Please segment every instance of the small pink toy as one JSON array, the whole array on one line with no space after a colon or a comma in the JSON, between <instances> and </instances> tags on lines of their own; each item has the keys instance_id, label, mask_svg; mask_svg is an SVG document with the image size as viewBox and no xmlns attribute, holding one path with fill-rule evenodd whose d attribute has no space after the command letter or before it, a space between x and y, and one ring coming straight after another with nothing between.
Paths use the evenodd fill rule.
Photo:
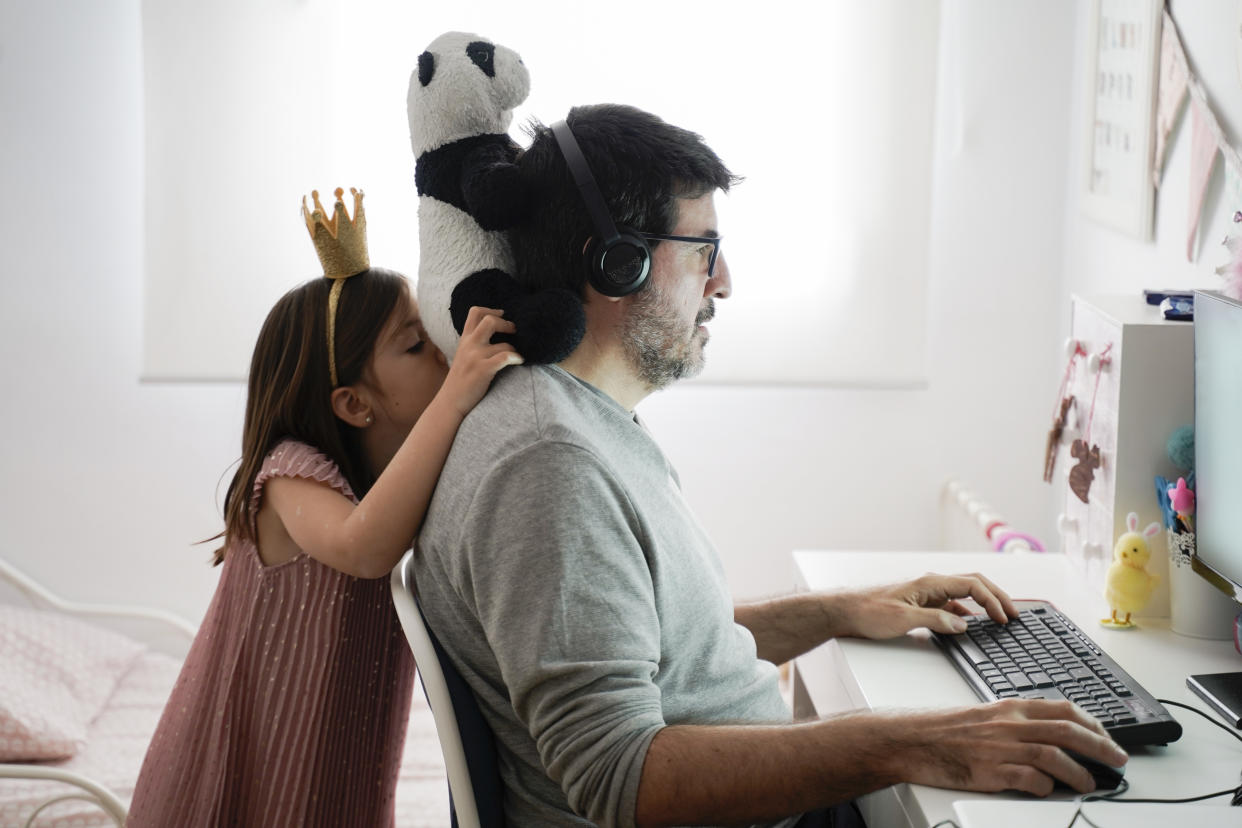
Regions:
<instances>
[{"instance_id":1,"label":"small pink toy","mask_svg":"<svg viewBox=\"0 0 1242 828\"><path fill-rule=\"evenodd\" d=\"M1192 517L1195 511L1195 493L1187 484L1184 478L1179 477L1176 486L1169 487L1167 491L1171 505L1178 518L1187 530L1192 530Z\"/></svg>"}]
</instances>

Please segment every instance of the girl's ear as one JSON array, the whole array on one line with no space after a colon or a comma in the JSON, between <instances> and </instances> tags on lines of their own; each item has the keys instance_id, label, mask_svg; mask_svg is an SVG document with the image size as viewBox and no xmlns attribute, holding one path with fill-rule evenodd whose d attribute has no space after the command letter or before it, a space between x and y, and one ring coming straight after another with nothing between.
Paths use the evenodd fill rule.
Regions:
<instances>
[{"instance_id":1,"label":"girl's ear","mask_svg":"<svg viewBox=\"0 0 1242 828\"><path fill-rule=\"evenodd\" d=\"M330 397L332 409L335 415L344 422L357 428L365 428L373 423L373 417L370 402L365 396L352 386L342 386L333 390Z\"/></svg>"}]
</instances>

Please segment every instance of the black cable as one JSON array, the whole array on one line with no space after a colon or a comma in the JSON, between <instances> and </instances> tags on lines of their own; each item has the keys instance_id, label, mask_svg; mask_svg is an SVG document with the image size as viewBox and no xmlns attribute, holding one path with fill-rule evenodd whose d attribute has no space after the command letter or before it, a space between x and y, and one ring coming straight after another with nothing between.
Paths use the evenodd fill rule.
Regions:
<instances>
[{"instance_id":1,"label":"black cable","mask_svg":"<svg viewBox=\"0 0 1242 828\"><path fill-rule=\"evenodd\" d=\"M1128 781L1123 778L1119 782L1119 788L1107 794L1095 795L1083 795L1078 798L1078 806L1066 828L1071 828L1077 823L1080 818L1092 828L1101 828L1086 816L1082 809L1083 805L1088 801L1101 800L1112 796L1116 796L1128 790L1129 786Z\"/></svg>"},{"instance_id":2,"label":"black cable","mask_svg":"<svg viewBox=\"0 0 1242 828\"><path fill-rule=\"evenodd\" d=\"M1117 803L1157 803L1176 804L1191 803L1228 795L1232 795L1231 806L1242 806L1242 786L1212 793L1191 797L1171 799L1141 798L1121 799L1116 798L1129 791L1129 782L1123 778L1117 789L1105 794L1093 794L1082 797L1082 802L1097 801L1105 801ZM1193 712L1240 741L1242 737L1231 728L1218 722L1215 718L1194 707L1182 703L1164 699L1156 699L1158 703L1174 706Z\"/></svg>"},{"instance_id":3,"label":"black cable","mask_svg":"<svg viewBox=\"0 0 1242 828\"><path fill-rule=\"evenodd\" d=\"M1079 798L1081 802L1098 801L1103 801L1107 800L1114 801L1123 801L1113 799L1129 791L1130 786L1129 781L1124 778L1120 778L1117 789L1104 793L1096 793L1086 794Z\"/></svg>"},{"instance_id":4,"label":"black cable","mask_svg":"<svg viewBox=\"0 0 1242 828\"><path fill-rule=\"evenodd\" d=\"M1237 792L1236 788L1226 788L1226 791L1218 791L1215 793L1206 793L1198 797L1187 797L1184 799L1107 799L1107 802L1116 802L1119 804L1128 804L1132 802L1139 802L1177 804L1188 802L1201 802L1205 799L1214 799L1217 797L1224 797ZM1099 801L1105 801L1102 796ZM1096 800L1092 798L1092 803Z\"/></svg>"},{"instance_id":5,"label":"black cable","mask_svg":"<svg viewBox=\"0 0 1242 828\"><path fill-rule=\"evenodd\" d=\"M1231 806L1242 806L1242 786L1199 796L1175 799L1164 799L1144 798L1122 799L1116 798L1129 791L1130 786L1128 780L1122 778L1115 790L1102 794L1091 794L1080 797L1078 807L1066 828L1072 828L1080 819L1092 828L1101 828L1097 824L1090 820L1082 810L1082 805L1088 802L1143 803L1182 804L1201 801L1227 795L1232 795ZM1155 699L1161 704L1174 706L1193 712L1241 742L1242 736L1230 727L1219 722L1210 715L1194 707L1182 703L1164 699ZM945 826L960 828L952 819L945 819L930 828L941 828Z\"/></svg>"},{"instance_id":6,"label":"black cable","mask_svg":"<svg viewBox=\"0 0 1242 828\"><path fill-rule=\"evenodd\" d=\"M1202 717L1234 738L1242 742L1242 736L1232 728L1219 722L1213 717L1194 707L1178 702L1162 699L1156 699L1156 701L1166 705L1171 705L1191 711Z\"/></svg>"},{"instance_id":7,"label":"black cable","mask_svg":"<svg viewBox=\"0 0 1242 828\"><path fill-rule=\"evenodd\" d=\"M1079 819L1083 821L1092 828L1101 828L1101 827L1089 819L1082 810L1081 801L1071 820L1065 828L1072 828Z\"/></svg>"}]
</instances>

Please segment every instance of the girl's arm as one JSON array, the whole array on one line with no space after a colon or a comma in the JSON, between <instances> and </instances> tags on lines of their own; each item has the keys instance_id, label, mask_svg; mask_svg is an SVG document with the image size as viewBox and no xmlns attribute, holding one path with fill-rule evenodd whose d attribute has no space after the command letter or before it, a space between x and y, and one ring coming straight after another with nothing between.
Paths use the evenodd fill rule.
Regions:
<instances>
[{"instance_id":1,"label":"girl's arm","mask_svg":"<svg viewBox=\"0 0 1242 828\"><path fill-rule=\"evenodd\" d=\"M387 575L411 545L426 512L433 491L461 421L485 393L496 373L523 360L509 344L490 344L493 334L514 332L513 323L503 320L500 311L476 307L470 310L452 367L443 385L365 497L355 506L349 499L324 484L302 478L278 477L267 481L264 498L276 512L293 543L312 557L347 574L363 578L375 578Z\"/></svg>"}]
</instances>

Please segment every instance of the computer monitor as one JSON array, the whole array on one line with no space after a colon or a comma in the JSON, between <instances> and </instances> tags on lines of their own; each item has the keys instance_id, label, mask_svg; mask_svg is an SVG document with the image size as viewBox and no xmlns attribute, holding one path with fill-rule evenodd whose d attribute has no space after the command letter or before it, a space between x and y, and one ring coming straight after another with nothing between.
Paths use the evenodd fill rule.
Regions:
<instances>
[{"instance_id":1,"label":"computer monitor","mask_svg":"<svg viewBox=\"0 0 1242 828\"><path fill-rule=\"evenodd\" d=\"M1191 563L1196 572L1238 602L1242 602L1242 303L1217 292L1196 291L1194 312L1195 464L1195 552Z\"/></svg>"},{"instance_id":2,"label":"computer monitor","mask_svg":"<svg viewBox=\"0 0 1242 828\"><path fill-rule=\"evenodd\" d=\"M1191 561L1193 570L1235 601L1242 602L1242 303L1217 292L1196 291L1194 304L1195 470L1195 551ZM1236 728L1242 729L1242 671L1188 676L1187 686ZM1242 639L1234 639L1241 649Z\"/></svg>"}]
</instances>

